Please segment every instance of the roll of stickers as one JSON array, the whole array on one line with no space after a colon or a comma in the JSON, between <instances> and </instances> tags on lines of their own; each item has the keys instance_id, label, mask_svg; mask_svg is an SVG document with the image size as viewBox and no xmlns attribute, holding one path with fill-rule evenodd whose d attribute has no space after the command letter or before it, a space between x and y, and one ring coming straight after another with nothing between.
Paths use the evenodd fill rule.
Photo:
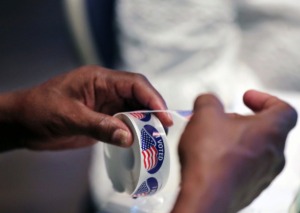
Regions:
<instances>
[{"instance_id":1,"label":"roll of stickers","mask_svg":"<svg viewBox=\"0 0 300 213\"><path fill-rule=\"evenodd\" d=\"M131 195L134 198L145 196L152 195L160 191L167 183L170 171L170 150L165 130L161 123L154 113L166 112L172 114L173 118L179 122L187 123L192 113L191 111L187 111L181 110L177 111L165 110L156 110L154 111L136 111L119 113L114 116L126 123L131 130L134 136L134 140L133 145L129 148L124 148L108 144L104 144L104 155L107 172L115 190L119 192L124 192Z\"/></svg>"},{"instance_id":2,"label":"roll of stickers","mask_svg":"<svg viewBox=\"0 0 300 213\"><path fill-rule=\"evenodd\" d=\"M156 116L150 112L129 112L116 114L115 116L125 122L130 128L134 136L134 140L133 145L129 148L118 147L113 145L105 144L104 151L107 171L115 189L120 192L125 192L129 194L134 198L145 196L152 195L162 189L166 184L169 176L170 168L170 157L166 134L162 124Z\"/></svg>"}]
</instances>

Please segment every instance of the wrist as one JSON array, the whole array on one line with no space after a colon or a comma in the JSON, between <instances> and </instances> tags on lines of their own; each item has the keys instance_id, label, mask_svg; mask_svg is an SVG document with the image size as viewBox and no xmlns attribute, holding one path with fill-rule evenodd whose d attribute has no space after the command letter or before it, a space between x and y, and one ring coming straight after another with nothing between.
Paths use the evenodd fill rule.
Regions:
<instances>
[{"instance_id":1,"label":"wrist","mask_svg":"<svg viewBox=\"0 0 300 213\"><path fill-rule=\"evenodd\" d=\"M18 121L20 116L20 110L19 110L22 103L21 102L22 92L16 91L18 92L5 93L0 95L0 152L8 151L22 147L21 143L20 126Z\"/></svg>"},{"instance_id":2,"label":"wrist","mask_svg":"<svg viewBox=\"0 0 300 213\"><path fill-rule=\"evenodd\" d=\"M228 176L212 176L205 174L201 176L191 175L185 175L182 180L181 188L173 213L181 212L196 213L229 213L234 212L231 208L231 203L233 199L234 192L234 188L232 179Z\"/></svg>"}]
</instances>

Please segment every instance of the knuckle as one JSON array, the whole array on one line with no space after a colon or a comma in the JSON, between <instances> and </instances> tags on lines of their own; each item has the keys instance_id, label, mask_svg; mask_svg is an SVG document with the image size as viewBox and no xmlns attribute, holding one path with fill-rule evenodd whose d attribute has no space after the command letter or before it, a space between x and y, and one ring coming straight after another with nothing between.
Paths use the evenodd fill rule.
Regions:
<instances>
[{"instance_id":1,"label":"knuckle","mask_svg":"<svg viewBox=\"0 0 300 213\"><path fill-rule=\"evenodd\" d=\"M268 162L269 162L268 164L271 172L270 173L272 178L273 178L279 174L283 169L285 165L285 162L284 149L273 144L274 145L267 146L265 153L265 156L268 157L266 160L269 159Z\"/></svg>"},{"instance_id":2,"label":"knuckle","mask_svg":"<svg viewBox=\"0 0 300 213\"><path fill-rule=\"evenodd\" d=\"M103 128L108 129L110 128L110 124L109 120L107 116L104 116L100 118L99 122L99 126Z\"/></svg>"},{"instance_id":3,"label":"knuckle","mask_svg":"<svg viewBox=\"0 0 300 213\"><path fill-rule=\"evenodd\" d=\"M110 130L110 127L108 119L105 115L104 117L100 117L98 121L97 120L96 125L94 125L92 124L89 128L91 136L92 135L96 138L103 141L107 141L109 139L108 136L107 132Z\"/></svg>"},{"instance_id":4,"label":"knuckle","mask_svg":"<svg viewBox=\"0 0 300 213\"><path fill-rule=\"evenodd\" d=\"M131 76L130 77L135 81L139 82L143 81L144 82L148 82L148 79L143 75L139 73L131 73Z\"/></svg>"},{"instance_id":5,"label":"knuckle","mask_svg":"<svg viewBox=\"0 0 300 213\"><path fill-rule=\"evenodd\" d=\"M236 113L229 113L227 114L229 118L238 119L242 117L240 114Z\"/></svg>"},{"instance_id":6,"label":"knuckle","mask_svg":"<svg viewBox=\"0 0 300 213\"><path fill-rule=\"evenodd\" d=\"M86 65L82 66L75 70L76 75L80 76L82 78L92 78L96 77L100 74L100 70L102 74L102 70L103 71L101 67L96 65Z\"/></svg>"},{"instance_id":7,"label":"knuckle","mask_svg":"<svg viewBox=\"0 0 300 213\"><path fill-rule=\"evenodd\" d=\"M97 70L101 69L101 67L97 65L87 65L80 67L85 70Z\"/></svg>"},{"instance_id":8,"label":"knuckle","mask_svg":"<svg viewBox=\"0 0 300 213\"><path fill-rule=\"evenodd\" d=\"M297 122L298 116L297 112L291 105L287 104L286 108L287 106L288 116L292 126L295 126Z\"/></svg>"},{"instance_id":9,"label":"knuckle","mask_svg":"<svg viewBox=\"0 0 300 213\"><path fill-rule=\"evenodd\" d=\"M297 111L290 105L286 103L282 103L282 104L281 108L283 113L281 115L279 120L278 118L278 125L277 125L279 133L280 132L288 132L296 125L298 117ZM282 131L285 130L287 131Z\"/></svg>"}]
</instances>

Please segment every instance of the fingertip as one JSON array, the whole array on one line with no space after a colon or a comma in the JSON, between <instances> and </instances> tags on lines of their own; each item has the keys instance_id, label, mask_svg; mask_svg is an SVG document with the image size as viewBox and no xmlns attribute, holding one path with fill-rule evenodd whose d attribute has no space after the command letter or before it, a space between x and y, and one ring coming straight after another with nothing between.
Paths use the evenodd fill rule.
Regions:
<instances>
[{"instance_id":1,"label":"fingertip","mask_svg":"<svg viewBox=\"0 0 300 213\"><path fill-rule=\"evenodd\" d=\"M249 90L247 91L246 91L243 97L243 102L244 100L245 105L255 112L262 110L263 108L267 108L271 106L277 99L276 97L271 95L264 92L259 91L255 90Z\"/></svg>"},{"instance_id":2,"label":"fingertip","mask_svg":"<svg viewBox=\"0 0 300 213\"><path fill-rule=\"evenodd\" d=\"M169 127L173 125L174 124L172 115L169 113L167 113L167 117L166 126Z\"/></svg>"},{"instance_id":3,"label":"fingertip","mask_svg":"<svg viewBox=\"0 0 300 213\"><path fill-rule=\"evenodd\" d=\"M245 102L253 97L253 93L254 94L258 91L254 90L250 89L252 90L248 90L244 93L243 97L243 101Z\"/></svg>"},{"instance_id":4,"label":"fingertip","mask_svg":"<svg viewBox=\"0 0 300 213\"><path fill-rule=\"evenodd\" d=\"M169 127L173 125L173 119L172 115L168 112L167 111L168 107L167 106L166 102L161 97L155 101L153 100L150 105L149 108L153 110L160 110L165 111L167 112L156 112L155 114L159 119L164 126Z\"/></svg>"},{"instance_id":5,"label":"fingertip","mask_svg":"<svg viewBox=\"0 0 300 213\"><path fill-rule=\"evenodd\" d=\"M223 110L223 106L219 99L214 95L212 94L202 94L204 95L199 95L196 99L194 103L194 111L196 111L203 108L208 106Z\"/></svg>"},{"instance_id":6,"label":"fingertip","mask_svg":"<svg viewBox=\"0 0 300 213\"><path fill-rule=\"evenodd\" d=\"M112 133L111 143L115 145L125 147L129 147L133 142L132 136L130 131L122 129L117 129Z\"/></svg>"},{"instance_id":7,"label":"fingertip","mask_svg":"<svg viewBox=\"0 0 300 213\"><path fill-rule=\"evenodd\" d=\"M164 113L159 112L156 114L159 119L161 122L163 126L168 127L172 126L173 124L173 119L171 114L167 112L162 112Z\"/></svg>"},{"instance_id":8,"label":"fingertip","mask_svg":"<svg viewBox=\"0 0 300 213\"><path fill-rule=\"evenodd\" d=\"M87 135L91 136L98 140L115 145L119 146L126 147L130 146L133 142L133 137L131 132L128 126L123 122L117 118L107 115L99 113L93 112L91 112L90 120L88 125L86 125L85 131Z\"/></svg>"}]
</instances>

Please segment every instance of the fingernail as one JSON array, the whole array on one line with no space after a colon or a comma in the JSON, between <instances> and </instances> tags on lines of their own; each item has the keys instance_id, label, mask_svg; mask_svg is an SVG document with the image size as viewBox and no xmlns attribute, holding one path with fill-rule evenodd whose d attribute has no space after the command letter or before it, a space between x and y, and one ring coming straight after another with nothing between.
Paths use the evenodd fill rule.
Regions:
<instances>
[{"instance_id":1,"label":"fingernail","mask_svg":"<svg viewBox=\"0 0 300 213\"><path fill-rule=\"evenodd\" d=\"M129 133L127 131L120 129L118 129L114 131L112 138L112 142L117 145L122 146L128 146L129 142Z\"/></svg>"},{"instance_id":2,"label":"fingernail","mask_svg":"<svg viewBox=\"0 0 300 213\"><path fill-rule=\"evenodd\" d=\"M173 118L171 114L169 113L167 113L168 116L170 120L170 124L173 125Z\"/></svg>"}]
</instances>

